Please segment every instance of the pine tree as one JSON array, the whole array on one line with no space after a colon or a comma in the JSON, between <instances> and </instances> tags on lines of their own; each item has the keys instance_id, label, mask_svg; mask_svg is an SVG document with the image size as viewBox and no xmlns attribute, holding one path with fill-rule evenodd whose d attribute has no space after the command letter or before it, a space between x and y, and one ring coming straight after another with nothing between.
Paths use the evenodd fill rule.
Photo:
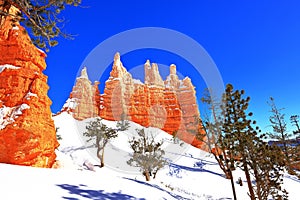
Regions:
<instances>
[{"instance_id":1,"label":"pine tree","mask_svg":"<svg viewBox=\"0 0 300 200\"><path fill-rule=\"evenodd\" d=\"M226 178L231 180L231 183L233 194L234 199L237 199L236 195L234 182L233 179L232 170L234 170L233 163L233 159L231 159L226 150L227 147L224 142L224 138L222 134L223 120L221 113L221 102L213 95L213 91L207 88L204 92L204 96L200 100L207 105L212 117L211 119L207 117L206 120L201 122L203 131L204 130L207 140L206 142L209 150L214 156L214 157L218 163L220 168L224 173Z\"/></svg>"},{"instance_id":2,"label":"pine tree","mask_svg":"<svg viewBox=\"0 0 300 200\"><path fill-rule=\"evenodd\" d=\"M292 152L291 163L291 167L293 168L292 174L297 175L300 180L300 130L299 115L294 115L290 117L290 120L293 126L297 127L296 128L293 132L295 138L293 141Z\"/></svg>"},{"instance_id":3,"label":"pine tree","mask_svg":"<svg viewBox=\"0 0 300 200\"><path fill-rule=\"evenodd\" d=\"M290 120L293 126L294 125L296 128L297 129L293 131L294 135L296 136L300 135L300 128L299 115L294 115L290 117Z\"/></svg>"},{"instance_id":4,"label":"pine tree","mask_svg":"<svg viewBox=\"0 0 300 200\"><path fill-rule=\"evenodd\" d=\"M81 0L0 0L0 26L3 19L10 15L13 23L20 21L29 29L32 34L32 41L38 46L47 50L49 46L54 46L59 43L54 38L61 36L67 38L71 38L71 36L61 31L63 27L62 25L63 19L58 17L61 11L65 9L66 5L74 6L78 6L81 2ZM9 11L12 6L18 9L20 11L16 14L9 13Z\"/></svg>"},{"instance_id":5,"label":"pine tree","mask_svg":"<svg viewBox=\"0 0 300 200\"><path fill-rule=\"evenodd\" d=\"M130 126L130 124L128 120L127 121L127 117L125 113L123 112L121 115L121 120L117 122L117 126L116 124L118 131L123 131L128 130L128 129Z\"/></svg>"},{"instance_id":6,"label":"pine tree","mask_svg":"<svg viewBox=\"0 0 300 200\"><path fill-rule=\"evenodd\" d=\"M149 134L151 135L146 134L144 129L138 129L136 130L137 132L139 137L137 138L132 138L129 142L130 145L133 151L132 157L126 162L131 166L138 167L139 167L141 172L142 172L146 179L146 181L150 181L150 177L153 176L153 178L155 178L158 171L166 165L167 163L163 156L165 153L161 148L163 142L155 142L153 135Z\"/></svg>"},{"instance_id":7,"label":"pine tree","mask_svg":"<svg viewBox=\"0 0 300 200\"><path fill-rule=\"evenodd\" d=\"M273 132L268 134L271 139L274 139L279 142L280 145L283 145L283 152L285 156L286 164L288 166L290 166L290 156L291 150L289 147L289 139L291 135L287 131L287 125L285 120L285 116L282 112L283 108L277 108L273 97L270 97L270 101L267 103L270 105L272 114L269 119Z\"/></svg>"},{"instance_id":8,"label":"pine tree","mask_svg":"<svg viewBox=\"0 0 300 200\"><path fill-rule=\"evenodd\" d=\"M244 171L248 186L249 194L251 200L257 199L261 200L268 199L270 195L275 199L287 199L287 192L281 188L283 169L285 165L283 157L279 152L279 148L268 146L263 140L264 134L259 135L259 127L251 127L257 123L247 118L252 116L251 112L247 114L248 105L251 97L243 98L244 90L233 90L233 85L227 84L226 91L224 97L224 105L222 105L222 113L224 117L223 131L225 135L223 142L228 152L231 161L235 166L239 167ZM252 177L253 177L256 184L253 186Z\"/></svg>"},{"instance_id":9,"label":"pine tree","mask_svg":"<svg viewBox=\"0 0 300 200\"><path fill-rule=\"evenodd\" d=\"M255 198L262 200L268 199L271 197L274 199L282 199L280 200L288 199L288 194L286 190L282 188L283 180L283 175L285 167L284 157L281 150L278 146L270 146L267 142L263 141L266 140L266 135L262 134L258 135L257 131L261 131L258 128L254 129L250 128L248 134L252 135L248 139L247 145L248 157L248 164L251 170L250 172L254 178L255 184L253 184L254 194L255 192Z\"/></svg>"},{"instance_id":10,"label":"pine tree","mask_svg":"<svg viewBox=\"0 0 300 200\"><path fill-rule=\"evenodd\" d=\"M83 133L83 135L89 137L88 142L94 139L95 139L95 146L97 149L97 156L99 159L101 164L100 167L104 167L104 150L106 146L110 139L117 137L117 131L113 129L108 127L104 124L101 121L101 117L100 119L99 117L94 120L89 122L86 128L87 131Z\"/></svg>"}]
</instances>

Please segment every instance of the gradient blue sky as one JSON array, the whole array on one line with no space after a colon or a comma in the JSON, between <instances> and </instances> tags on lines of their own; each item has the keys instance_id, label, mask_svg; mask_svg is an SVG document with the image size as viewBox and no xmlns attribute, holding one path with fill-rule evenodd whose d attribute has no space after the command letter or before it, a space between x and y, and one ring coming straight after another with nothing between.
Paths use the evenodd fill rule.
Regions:
<instances>
[{"instance_id":1,"label":"gradient blue sky","mask_svg":"<svg viewBox=\"0 0 300 200\"><path fill-rule=\"evenodd\" d=\"M68 8L62 13L66 20L65 31L77 35L74 40L59 39L59 45L51 49L46 59L47 67L45 74L49 76L48 81L50 86L49 95L53 103L51 108L54 113L60 110L70 93L79 69L86 56L100 43L110 37L123 31L143 27L161 27L178 31L192 38L201 44L214 61L220 72L225 84L230 82L238 89L245 89L247 95L251 96L250 108L262 129L266 130L268 125L269 107L266 102L270 96L274 97L278 107L285 107L286 118L287 122L290 115L300 114L300 108L299 104L300 96L300 6L299 0L281 1L262 0L244 1L218 1L214 0L168 1L157 0L145 1L112 1L82 0L84 8ZM183 59L169 52L147 49L146 50L136 51L123 55L122 60L124 65L128 68L145 63L146 59L167 65L175 63L183 75L193 77L192 66ZM200 97L205 87L203 80L191 80L196 86L198 97ZM104 85L103 80L100 80L102 89ZM135 78L140 74L133 74Z\"/></svg>"}]
</instances>

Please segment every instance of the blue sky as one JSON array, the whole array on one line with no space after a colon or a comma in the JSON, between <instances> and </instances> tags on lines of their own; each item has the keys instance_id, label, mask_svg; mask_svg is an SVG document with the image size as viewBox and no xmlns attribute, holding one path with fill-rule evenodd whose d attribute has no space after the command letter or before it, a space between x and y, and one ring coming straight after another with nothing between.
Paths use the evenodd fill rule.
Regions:
<instances>
[{"instance_id":1,"label":"blue sky","mask_svg":"<svg viewBox=\"0 0 300 200\"><path fill-rule=\"evenodd\" d=\"M286 1L266 1L262 0L246 1L204 1L200 0L182 1L160 1L156 0L148 1L107 1L83 0L82 8L73 8L69 7L62 13L66 21L64 31L76 35L74 40L59 39L59 45L51 49L46 59L47 67L45 74L49 76L48 81L50 87L49 96L53 102L51 109L53 113L59 111L70 93L79 69L87 56L96 46L110 37L127 30L145 27L159 27L174 30L184 34L196 41L204 48L216 65L225 84L230 82L238 89L244 89L251 98L249 111L253 111L255 118L262 129L266 130L268 125L269 107L266 102L270 96L274 97L278 107L284 107L287 121L290 115L300 114L300 83L299 79L300 73L300 2L296 0ZM154 62L161 63L161 68L172 63L176 64L179 72L183 75L191 77L196 88L199 99L206 85L201 78L194 78L193 66L183 58L170 52L152 49L145 49L130 52L123 55L122 60L124 65L129 68L143 64L148 59ZM103 89L105 79L103 74L100 86ZM141 73L134 73L134 77L141 77ZM95 68L108 66L91 66ZM113 61L113 54L110 59ZM97 59L101 59L100 55Z\"/></svg>"}]
</instances>

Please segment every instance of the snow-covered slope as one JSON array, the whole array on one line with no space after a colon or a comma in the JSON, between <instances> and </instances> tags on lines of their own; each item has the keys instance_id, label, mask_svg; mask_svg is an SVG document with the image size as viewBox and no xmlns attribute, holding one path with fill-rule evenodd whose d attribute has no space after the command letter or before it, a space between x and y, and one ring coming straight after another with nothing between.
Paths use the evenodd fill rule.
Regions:
<instances>
[{"instance_id":1,"label":"snow-covered slope","mask_svg":"<svg viewBox=\"0 0 300 200\"><path fill-rule=\"evenodd\" d=\"M100 164L95 155L95 150L90 143L86 143L86 139L82 135L85 129L86 123L92 119L81 121L76 121L69 114L63 113L53 118L58 129L58 133L62 138L57 154L62 169L43 169L0 164L0 199L47 199L51 200L60 199L67 199L71 200L80 199L154 199L232 199L232 195L230 181L225 179L212 156L207 153L179 141L174 142L172 137L166 133L156 128L149 128L145 130L152 133L158 141L163 140L167 158L171 163L158 173L156 179L146 182L138 169L129 166L125 163L129 158L132 152L128 144L128 139L136 135L135 129L144 127L134 123L130 123L131 126L129 130L123 132L119 132L119 136L112 141L106 148L105 161L106 166L103 168L94 167L94 171L89 170L83 165L91 163L95 165ZM286 175L284 179L284 186L288 191L291 200L297 200L300 195L300 181L290 176ZM238 199L248 199L246 182L242 186L236 185ZM244 180L243 172L236 170L234 173L235 181L240 177ZM111 127L115 127L116 123L103 120L105 124Z\"/></svg>"}]
</instances>

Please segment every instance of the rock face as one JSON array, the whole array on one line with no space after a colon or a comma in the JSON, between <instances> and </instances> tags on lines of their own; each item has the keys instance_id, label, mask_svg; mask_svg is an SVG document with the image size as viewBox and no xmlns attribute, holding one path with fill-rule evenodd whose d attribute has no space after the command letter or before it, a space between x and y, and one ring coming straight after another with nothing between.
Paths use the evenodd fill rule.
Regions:
<instances>
[{"instance_id":1,"label":"rock face","mask_svg":"<svg viewBox=\"0 0 300 200\"><path fill-rule=\"evenodd\" d=\"M46 54L35 47L24 29L16 22L13 26L8 16L6 19L2 18L0 26L0 96L0 162L13 164L24 165L39 167L51 167L55 160L56 156L54 151L58 146L54 124L51 115L50 106L52 102L47 96L47 92L49 88L47 84L47 78L42 72L46 67L45 59ZM11 8L10 12L14 12L14 8Z\"/></svg>"},{"instance_id":2,"label":"rock face","mask_svg":"<svg viewBox=\"0 0 300 200\"><path fill-rule=\"evenodd\" d=\"M170 66L170 74L164 82L159 73L157 64L151 64L149 60L144 64L145 76L145 84L138 80L132 78L132 76L123 65L120 59L120 55L117 53L114 58L114 62L109 78L105 83L104 94L99 96L99 91L96 83L93 87L86 74L86 69L83 69L81 76L79 77L63 110L71 112L76 119L83 119L99 115L101 117L108 120L120 120L122 115L127 116L127 119L146 127L151 126L159 128L171 134L177 133L178 137L195 146L201 147L202 143L196 140L193 134L200 129L200 125L197 119L199 112L196 100L194 87L190 79L186 78L181 80L177 77L175 64Z\"/></svg>"},{"instance_id":3,"label":"rock face","mask_svg":"<svg viewBox=\"0 0 300 200\"><path fill-rule=\"evenodd\" d=\"M180 81L176 73L176 65L170 65L170 74L164 82L159 73L157 64L153 64L151 65L149 60L144 64L145 74L145 84L138 80L133 79L130 73L127 72L120 60L120 56L117 52L115 56L112 70L109 78L105 84L104 94L101 95L100 108L100 116L105 119L112 120L120 120L122 113L126 115L128 119L146 127L151 126L159 128L171 134L177 131L177 136L185 141L199 147L203 144L194 138L193 133L201 129L197 119L200 116L198 107L196 101L195 90L191 81L188 77Z\"/></svg>"},{"instance_id":4,"label":"rock face","mask_svg":"<svg viewBox=\"0 0 300 200\"><path fill-rule=\"evenodd\" d=\"M66 111L72 114L75 119L82 120L87 118L99 116L100 95L98 87L99 82L95 82L92 86L91 82L88 77L87 72L85 67L81 72L81 76L76 79L76 82L74 87L73 88L69 98L63 107L62 111Z\"/></svg>"}]
</instances>

